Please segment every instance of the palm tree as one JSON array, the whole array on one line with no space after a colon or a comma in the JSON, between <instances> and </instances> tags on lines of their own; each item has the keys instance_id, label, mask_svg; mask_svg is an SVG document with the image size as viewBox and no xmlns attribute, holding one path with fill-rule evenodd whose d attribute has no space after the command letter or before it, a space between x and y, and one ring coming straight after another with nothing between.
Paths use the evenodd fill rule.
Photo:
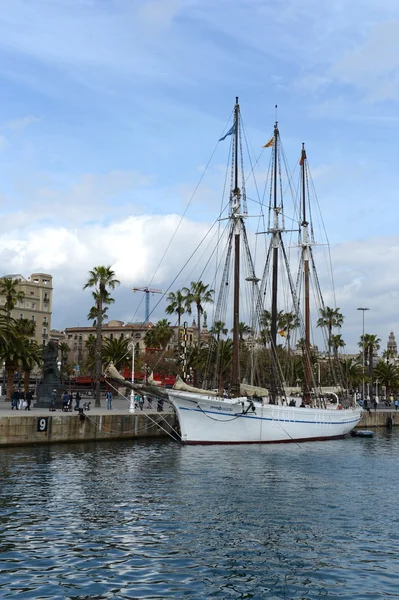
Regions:
<instances>
[{"instance_id":1,"label":"palm tree","mask_svg":"<svg viewBox=\"0 0 399 600\"><path fill-rule=\"evenodd\" d=\"M129 347L130 340L126 339L122 339L106 339L103 344L102 352L103 360L104 364L108 364L112 361L116 369L119 371L125 366L129 364L130 366L131 358L131 352Z\"/></svg>"},{"instance_id":2,"label":"palm tree","mask_svg":"<svg viewBox=\"0 0 399 600\"><path fill-rule=\"evenodd\" d=\"M379 382L386 387L386 396L388 399L392 390L399 390L399 370L397 366L390 363L385 362L384 360L380 360L376 366L373 373L374 377L378 378Z\"/></svg>"},{"instance_id":3,"label":"palm tree","mask_svg":"<svg viewBox=\"0 0 399 600\"><path fill-rule=\"evenodd\" d=\"M187 312L191 314L191 304L195 304L197 311L197 340L200 344L201 328L201 316L204 312L204 304L213 303L213 298L214 290L209 288L209 286L200 281L196 282L191 282L191 288L183 288L183 292L186 296L186 302L189 309Z\"/></svg>"},{"instance_id":4,"label":"palm tree","mask_svg":"<svg viewBox=\"0 0 399 600\"><path fill-rule=\"evenodd\" d=\"M178 347L180 348L181 343L180 336L181 317L182 317L184 313L188 312L190 307L187 304L187 297L180 289L175 292L169 292L167 299L168 304L165 309L166 314L170 315L177 314L178 332L179 330L178 341Z\"/></svg>"},{"instance_id":5,"label":"palm tree","mask_svg":"<svg viewBox=\"0 0 399 600\"><path fill-rule=\"evenodd\" d=\"M346 344L345 343L343 339L341 334L336 334L331 336L331 346L333 350L334 354L334 355L337 359L338 355L338 351L340 348L344 348Z\"/></svg>"},{"instance_id":6,"label":"palm tree","mask_svg":"<svg viewBox=\"0 0 399 600\"><path fill-rule=\"evenodd\" d=\"M121 283L115 278L115 274L110 266L96 266L89 273L89 279L82 289L90 288L94 288L93 296L96 302L97 313L96 334L95 365L95 407L101 407L100 396L100 382L102 370L102 358L101 354L102 340L102 333L103 311L104 304L108 304L114 300L110 297L109 290L112 290Z\"/></svg>"},{"instance_id":7,"label":"palm tree","mask_svg":"<svg viewBox=\"0 0 399 600\"><path fill-rule=\"evenodd\" d=\"M58 351L60 354L61 363L60 372L61 378L64 373L68 358L68 354L70 349L68 344L66 342L62 342L58 344Z\"/></svg>"},{"instance_id":8,"label":"palm tree","mask_svg":"<svg viewBox=\"0 0 399 600\"><path fill-rule=\"evenodd\" d=\"M146 333L144 337L144 340L146 347L153 348L160 348L164 349L170 340L173 335L173 329L167 319L163 319L158 321L156 325L150 328Z\"/></svg>"},{"instance_id":9,"label":"palm tree","mask_svg":"<svg viewBox=\"0 0 399 600\"><path fill-rule=\"evenodd\" d=\"M219 342L221 335L227 335L228 331L229 330L225 327L225 323L222 321L215 321L212 327L209 331L209 333L216 336L216 340Z\"/></svg>"},{"instance_id":10,"label":"palm tree","mask_svg":"<svg viewBox=\"0 0 399 600\"><path fill-rule=\"evenodd\" d=\"M332 332L333 328L341 328L343 324L344 320L344 316L339 312L339 308L334 309L327 306L319 310L321 316L320 317L317 322L317 327L326 327L328 332L328 351L330 352L332 345Z\"/></svg>"},{"instance_id":11,"label":"palm tree","mask_svg":"<svg viewBox=\"0 0 399 600\"><path fill-rule=\"evenodd\" d=\"M232 362L233 344L232 340L230 338L226 340L221 340L214 343L211 349L211 361L215 368L215 373L217 378L219 394L222 396L225 385L225 376L230 367Z\"/></svg>"},{"instance_id":12,"label":"palm tree","mask_svg":"<svg viewBox=\"0 0 399 600\"><path fill-rule=\"evenodd\" d=\"M247 325L243 322L239 322L238 330L239 336L240 341L243 341L245 336L250 335L253 333L253 329L249 326Z\"/></svg>"},{"instance_id":13,"label":"palm tree","mask_svg":"<svg viewBox=\"0 0 399 600\"><path fill-rule=\"evenodd\" d=\"M341 366L345 384L345 386L352 389L360 385L362 378L362 368L356 360L352 358L349 359L341 360L340 363Z\"/></svg>"},{"instance_id":14,"label":"palm tree","mask_svg":"<svg viewBox=\"0 0 399 600\"><path fill-rule=\"evenodd\" d=\"M368 369L370 380L373 375L373 357L380 347L380 339L377 335L373 334L365 334L361 336L361 340L358 344L364 353L365 359L367 358Z\"/></svg>"},{"instance_id":15,"label":"palm tree","mask_svg":"<svg viewBox=\"0 0 399 600\"><path fill-rule=\"evenodd\" d=\"M279 324L280 334L282 331L286 338L287 342L287 349L290 353L290 346L291 332L300 327L300 320L298 316L293 312L288 312L280 314Z\"/></svg>"},{"instance_id":16,"label":"palm tree","mask_svg":"<svg viewBox=\"0 0 399 600\"><path fill-rule=\"evenodd\" d=\"M21 357L21 363L22 369L24 373L24 389L25 393L29 391L30 375L35 365L40 366L42 363L42 349L39 345L36 340L29 339L24 342L24 349L23 353Z\"/></svg>"},{"instance_id":17,"label":"palm tree","mask_svg":"<svg viewBox=\"0 0 399 600\"><path fill-rule=\"evenodd\" d=\"M0 281L0 295L5 296L5 301L4 308L9 319L11 315L11 312L15 307L17 303L23 300L25 296L24 292L17 289L20 283L20 279L1 278Z\"/></svg>"}]
</instances>

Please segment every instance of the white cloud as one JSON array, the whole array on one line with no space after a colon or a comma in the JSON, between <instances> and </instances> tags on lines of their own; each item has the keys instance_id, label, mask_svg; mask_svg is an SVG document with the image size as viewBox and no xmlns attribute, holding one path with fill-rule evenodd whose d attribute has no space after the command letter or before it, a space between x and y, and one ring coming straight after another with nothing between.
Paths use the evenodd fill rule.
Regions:
<instances>
[{"instance_id":1,"label":"white cloud","mask_svg":"<svg viewBox=\"0 0 399 600\"><path fill-rule=\"evenodd\" d=\"M30 115L12 120L6 122L4 126L12 130L20 132L26 129L30 125L41 121L41 117L37 117Z\"/></svg>"}]
</instances>

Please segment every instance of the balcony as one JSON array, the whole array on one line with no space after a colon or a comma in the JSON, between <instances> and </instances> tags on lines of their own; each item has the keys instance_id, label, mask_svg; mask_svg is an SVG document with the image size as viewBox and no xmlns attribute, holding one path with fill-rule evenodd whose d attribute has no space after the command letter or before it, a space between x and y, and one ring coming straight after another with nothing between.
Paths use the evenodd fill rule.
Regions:
<instances>
[{"instance_id":1,"label":"balcony","mask_svg":"<svg viewBox=\"0 0 399 600\"><path fill-rule=\"evenodd\" d=\"M48 334L46 333L42 333L42 337L43 339L47 339L48 338Z\"/></svg>"}]
</instances>

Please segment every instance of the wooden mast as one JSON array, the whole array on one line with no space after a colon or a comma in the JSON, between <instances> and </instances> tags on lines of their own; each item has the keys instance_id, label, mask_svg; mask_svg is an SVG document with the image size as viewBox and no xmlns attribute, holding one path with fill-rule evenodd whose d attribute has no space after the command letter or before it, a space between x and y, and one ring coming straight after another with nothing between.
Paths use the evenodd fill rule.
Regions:
<instances>
[{"instance_id":1,"label":"wooden mast","mask_svg":"<svg viewBox=\"0 0 399 600\"><path fill-rule=\"evenodd\" d=\"M235 125L234 138L234 186L232 192L231 215L234 231L234 281L233 304L233 337L232 360L232 394L238 397L240 386L239 359L239 312L240 306L239 302L240 286L240 243L241 221L241 192L238 183L238 155L239 133L239 110L238 97L236 97L236 102L234 110L234 121Z\"/></svg>"},{"instance_id":2,"label":"wooden mast","mask_svg":"<svg viewBox=\"0 0 399 600\"><path fill-rule=\"evenodd\" d=\"M273 144L274 148L273 188L273 236L272 241L273 245L272 256L272 296L271 319L271 343L272 363L271 391L270 389L271 396L270 400L273 405L276 401L277 390L276 371L276 366L277 356L276 352L277 342L277 306L278 284L278 262L279 240L276 236L280 236L279 229L279 213L277 192L278 141L279 132L277 120L274 127L274 140Z\"/></svg>"},{"instance_id":3,"label":"wooden mast","mask_svg":"<svg viewBox=\"0 0 399 600\"><path fill-rule=\"evenodd\" d=\"M305 331L305 367L304 390L304 398L306 403L309 403L311 398L311 364L310 341L310 302L309 267L310 251L308 224L306 216L306 154L304 142L302 143L302 147L300 163L301 168L302 198L302 253L304 265L304 309Z\"/></svg>"}]
</instances>

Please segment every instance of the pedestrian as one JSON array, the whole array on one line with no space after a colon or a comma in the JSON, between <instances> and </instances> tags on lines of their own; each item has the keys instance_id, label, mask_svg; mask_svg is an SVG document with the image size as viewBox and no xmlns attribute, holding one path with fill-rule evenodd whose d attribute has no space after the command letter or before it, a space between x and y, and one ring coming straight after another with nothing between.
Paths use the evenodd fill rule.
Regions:
<instances>
[{"instance_id":1,"label":"pedestrian","mask_svg":"<svg viewBox=\"0 0 399 600\"><path fill-rule=\"evenodd\" d=\"M139 401L139 406L141 411L143 410L146 396L142 395L144 396L140 396Z\"/></svg>"},{"instance_id":2,"label":"pedestrian","mask_svg":"<svg viewBox=\"0 0 399 600\"><path fill-rule=\"evenodd\" d=\"M75 401L75 410L79 410L80 406L81 396L79 391L76 392Z\"/></svg>"},{"instance_id":3,"label":"pedestrian","mask_svg":"<svg viewBox=\"0 0 399 600\"><path fill-rule=\"evenodd\" d=\"M26 394L26 406L25 410L31 410L31 404L33 396L31 391L29 389L28 392Z\"/></svg>"},{"instance_id":4,"label":"pedestrian","mask_svg":"<svg viewBox=\"0 0 399 600\"><path fill-rule=\"evenodd\" d=\"M106 394L107 404L107 408L108 410L112 410L112 400L113 398L111 390L107 390L109 391Z\"/></svg>"},{"instance_id":5,"label":"pedestrian","mask_svg":"<svg viewBox=\"0 0 399 600\"><path fill-rule=\"evenodd\" d=\"M65 391L62 397L62 405L63 403L62 409L64 412L68 411L69 399L69 395L67 391Z\"/></svg>"},{"instance_id":6,"label":"pedestrian","mask_svg":"<svg viewBox=\"0 0 399 600\"><path fill-rule=\"evenodd\" d=\"M49 410L52 411L56 411L55 406L56 399L57 395L57 390L55 389L51 392L50 399L50 406Z\"/></svg>"},{"instance_id":7,"label":"pedestrian","mask_svg":"<svg viewBox=\"0 0 399 600\"><path fill-rule=\"evenodd\" d=\"M397 398L394 402L395 408L395 410L398 410L399 405L399 401Z\"/></svg>"},{"instance_id":8,"label":"pedestrian","mask_svg":"<svg viewBox=\"0 0 399 600\"><path fill-rule=\"evenodd\" d=\"M377 401L375 400L373 402L373 406L375 412L377 409Z\"/></svg>"},{"instance_id":9,"label":"pedestrian","mask_svg":"<svg viewBox=\"0 0 399 600\"><path fill-rule=\"evenodd\" d=\"M135 408L139 408L140 404L140 396L137 394L136 393L134 397L135 403Z\"/></svg>"},{"instance_id":10,"label":"pedestrian","mask_svg":"<svg viewBox=\"0 0 399 600\"><path fill-rule=\"evenodd\" d=\"M163 399L161 398L159 398L157 404L157 412L162 412L163 410Z\"/></svg>"},{"instance_id":11,"label":"pedestrian","mask_svg":"<svg viewBox=\"0 0 399 600\"><path fill-rule=\"evenodd\" d=\"M11 403L11 407L13 411L15 407L16 410L20 409L19 408L19 392L18 390L14 390L12 394Z\"/></svg>"},{"instance_id":12,"label":"pedestrian","mask_svg":"<svg viewBox=\"0 0 399 600\"><path fill-rule=\"evenodd\" d=\"M19 390L19 400L18 407L20 410L24 410L25 406L24 404L25 402L25 395L23 391Z\"/></svg>"}]
</instances>

